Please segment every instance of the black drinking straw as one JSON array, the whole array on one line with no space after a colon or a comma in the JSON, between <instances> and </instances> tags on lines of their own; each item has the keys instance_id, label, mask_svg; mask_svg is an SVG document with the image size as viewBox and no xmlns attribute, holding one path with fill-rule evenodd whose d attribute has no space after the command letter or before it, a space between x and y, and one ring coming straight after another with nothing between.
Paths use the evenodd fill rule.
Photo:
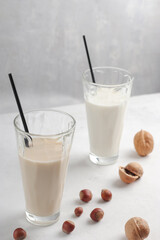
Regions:
<instances>
[{"instance_id":1,"label":"black drinking straw","mask_svg":"<svg viewBox=\"0 0 160 240\"><path fill-rule=\"evenodd\" d=\"M24 128L25 132L29 133L28 127L25 119L23 111L19 98L14 82L13 78L11 73L8 74L12 88L16 101L18 108L21 118ZM28 148L29 146L28 140L26 137L25 139L25 143Z\"/></svg>"},{"instance_id":2,"label":"black drinking straw","mask_svg":"<svg viewBox=\"0 0 160 240\"><path fill-rule=\"evenodd\" d=\"M91 62L88 49L86 39L84 34L83 37L83 38L86 51L88 61L91 74L93 84L94 83L96 83L95 80L95 79L93 71Z\"/></svg>"}]
</instances>

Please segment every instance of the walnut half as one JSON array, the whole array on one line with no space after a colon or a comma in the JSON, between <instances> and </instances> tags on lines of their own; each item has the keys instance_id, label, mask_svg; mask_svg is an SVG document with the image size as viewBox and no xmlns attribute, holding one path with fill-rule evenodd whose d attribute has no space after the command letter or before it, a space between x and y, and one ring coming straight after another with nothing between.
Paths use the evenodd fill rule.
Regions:
<instances>
[{"instance_id":1,"label":"walnut half","mask_svg":"<svg viewBox=\"0 0 160 240\"><path fill-rule=\"evenodd\" d=\"M143 173L143 169L141 165L139 163L135 162L132 162L130 163L124 167L119 166L119 175L122 181L128 184L133 182L140 178L141 176L142 178Z\"/></svg>"}]
</instances>

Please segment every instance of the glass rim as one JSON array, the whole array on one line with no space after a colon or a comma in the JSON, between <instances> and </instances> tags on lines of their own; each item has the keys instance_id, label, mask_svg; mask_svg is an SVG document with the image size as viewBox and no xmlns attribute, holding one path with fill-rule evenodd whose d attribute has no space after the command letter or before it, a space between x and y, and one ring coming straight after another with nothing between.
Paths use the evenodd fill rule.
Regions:
<instances>
[{"instance_id":1,"label":"glass rim","mask_svg":"<svg viewBox=\"0 0 160 240\"><path fill-rule=\"evenodd\" d=\"M101 70L106 69L113 69L123 72L127 73L129 76L130 77L129 80L124 83L118 84L103 84L95 83L91 81L88 81L88 80L85 76L86 73L90 72L90 69L89 68L84 71L82 77L83 75L83 80L84 82L88 82L90 84L94 86L100 87L104 87L111 88L121 87L132 84L132 83L134 79L133 75L128 70L121 68L110 66L101 66L97 67L94 67L92 68L94 73L94 70L103 69Z\"/></svg>"},{"instance_id":2,"label":"glass rim","mask_svg":"<svg viewBox=\"0 0 160 240\"><path fill-rule=\"evenodd\" d=\"M35 109L37 110L32 110L25 112L24 111L24 115L30 113L43 111L46 112L55 112L59 113L63 115L67 115L69 117L73 120L73 124L68 130L64 131L60 132L62 133L52 134L36 134L28 132L27 132L19 127L18 127L16 122L18 118L22 118L20 116L20 114L16 115L16 116L13 121L14 126L17 131L22 133L23 134L35 137L42 137L40 138L47 137L57 137L68 134L70 132L75 128L76 122L76 121L73 116L66 112L58 110L52 109ZM22 124L23 126L23 123Z\"/></svg>"}]
</instances>

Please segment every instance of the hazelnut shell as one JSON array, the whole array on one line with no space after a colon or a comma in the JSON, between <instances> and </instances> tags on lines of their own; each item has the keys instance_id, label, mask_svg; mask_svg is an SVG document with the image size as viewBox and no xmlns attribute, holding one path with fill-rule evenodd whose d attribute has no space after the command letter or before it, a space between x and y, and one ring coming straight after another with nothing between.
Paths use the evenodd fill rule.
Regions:
<instances>
[{"instance_id":1,"label":"hazelnut shell","mask_svg":"<svg viewBox=\"0 0 160 240\"><path fill-rule=\"evenodd\" d=\"M78 207L76 208L75 208L74 212L77 217L80 217L81 216L83 212L83 208L82 207Z\"/></svg>"},{"instance_id":2,"label":"hazelnut shell","mask_svg":"<svg viewBox=\"0 0 160 240\"><path fill-rule=\"evenodd\" d=\"M91 201L92 197L92 192L88 189L85 189L81 190L79 194L80 198L83 202L87 202Z\"/></svg>"},{"instance_id":3,"label":"hazelnut shell","mask_svg":"<svg viewBox=\"0 0 160 240\"><path fill-rule=\"evenodd\" d=\"M90 214L90 216L93 221L98 222L102 219L104 215L104 211L100 208L95 208L95 210L94 208Z\"/></svg>"},{"instance_id":4,"label":"hazelnut shell","mask_svg":"<svg viewBox=\"0 0 160 240\"><path fill-rule=\"evenodd\" d=\"M71 233L74 229L75 227L75 225L73 221L69 220L68 220L64 222L62 226L62 231L67 234Z\"/></svg>"},{"instance_id":5,"label":"hazelnut shell","mask_svg":"<svg viewBox=\"0 0 160 240\"><path fill-rule=\"evenodd\" d=\"M26 238L27 234L25 230L21 228L18 228L14 230L13 234L13 238L16 240L22 240Z\"/></svg>"},{"instance_id":6,"label":"hazelnut shell","mask_svg":"<svg viewBox=\"0 0 160 240\"><path fill-rule=\"evenodd\" d=\"M145 156L152 152L154 146L154 142L153 137L150 133L144 130L140 130L142 131L137 132L135 136L134 137L134 145L137 152L140 156Z\"/></svg>"},{"instance_id":7,"label":"hazelnut shell","mask_svg":"<svg viewBox=\"0 0 160 240\"><path fill-rule=\"evenodd\" d=\"M110 190L106 189L102 189L101 192L101 197L103 200L108 202L109 201L112 199L112 194Z\"/></svg>"},{"instance_id":8,"label":"hazelnut shell","mask_svg":"<svg viewBox=\"0 0 160 240\"><path fill-rule=\"evenodd\" d=\"M148 237L150 230L147 222L143 219L139 217L132 217L134 218L129 219L125 225L125 233L128 240L142 240Z\"/></svg>"}]
</instances>

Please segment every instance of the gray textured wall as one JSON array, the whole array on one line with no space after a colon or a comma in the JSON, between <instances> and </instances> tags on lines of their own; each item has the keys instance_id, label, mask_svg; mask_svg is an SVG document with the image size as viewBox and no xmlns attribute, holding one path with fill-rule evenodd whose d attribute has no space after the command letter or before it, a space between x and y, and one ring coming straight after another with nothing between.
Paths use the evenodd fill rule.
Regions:
<instances>
[{"instance_id":1,"label":"gray textured wall","mask_svg":"<svg viewBox=\"0 0 160 240\"><path fill-rule=\"evenodd\" d=\"M0 108L0 112L17 111L15 104L7 77L8 72L12 72L16 80L16 84L24 106L25 110L42 106L47 107L74 103L82 101L82 90L81 77L83 70L88 67L82 39L82 35L86 34L93 66L110 65L125 68L132 72L135 76L133 95L156 92L160 92L160 29L159 25L160 21L160 0L0 0L0 101L3 103Z\"/></svg>"}]
</instances>

